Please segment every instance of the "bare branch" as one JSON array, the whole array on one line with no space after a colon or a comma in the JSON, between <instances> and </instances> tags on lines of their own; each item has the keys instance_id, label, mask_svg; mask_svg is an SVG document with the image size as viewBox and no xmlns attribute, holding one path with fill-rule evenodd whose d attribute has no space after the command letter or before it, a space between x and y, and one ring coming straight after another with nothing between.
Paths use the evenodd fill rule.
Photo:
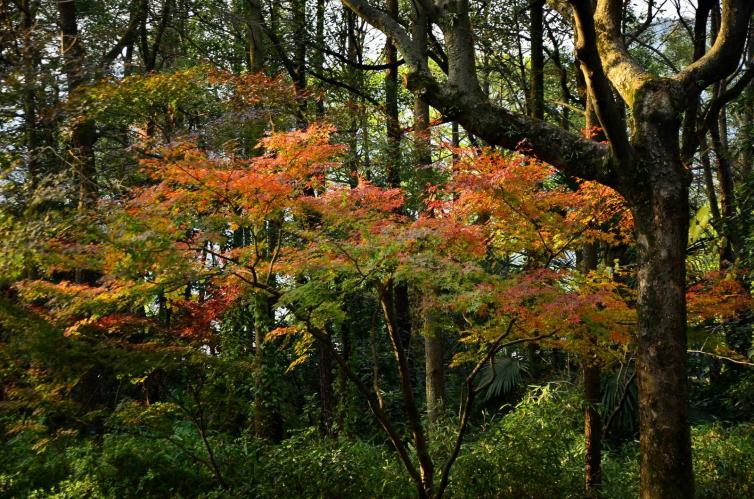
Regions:
<instances>
[{"instance_id":1,"label":"bare branch","mask_svg":"<svg viewBox=\"0 0 754 499\"><path fill-rule=\"evenodd\" d=\"M737 364L752 367L754 367L754 362L749 361L745 361L726 356L721 355L706 351L702 350L696 350L690 349L686 351L689 353L695 353L713 357L719 359L723 360Z\"/></svg>"}]
</instances>

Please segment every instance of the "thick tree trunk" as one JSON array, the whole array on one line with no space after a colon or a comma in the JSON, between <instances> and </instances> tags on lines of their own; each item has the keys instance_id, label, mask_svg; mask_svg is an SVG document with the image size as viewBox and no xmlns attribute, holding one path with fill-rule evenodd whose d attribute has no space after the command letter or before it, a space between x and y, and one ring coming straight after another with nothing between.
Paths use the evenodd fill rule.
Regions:
<instances>
[{"instance_id":1,"label":"thick tree trunk","mask_svg":"<svg viewBox=\"0 0 754 499\"><path fill-rule=\"evenodd\" d=\"M647 106L639 106L634 139L637 171L647 180L637 179L637 187L628 196L635 222L639 261L637 310L638 314L638 360L641 466L641 498L693 497L694 485L687 406L685 262L689 220L688 189L688 175L681 163L678 148L676 118L656 113L651 100L646 101Z\"/></svg>"}]
</instances>

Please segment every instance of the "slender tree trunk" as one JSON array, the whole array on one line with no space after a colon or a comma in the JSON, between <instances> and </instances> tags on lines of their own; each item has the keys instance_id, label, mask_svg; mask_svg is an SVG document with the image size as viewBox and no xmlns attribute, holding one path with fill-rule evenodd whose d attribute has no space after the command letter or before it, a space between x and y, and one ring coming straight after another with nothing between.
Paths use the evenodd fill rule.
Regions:
<instances>
[{"instance_id":1,"label":"slender tree trunk","mask_svg":"<svg viewBox=\"0 0 754 499\"><path fill-rule=\"evenodd\" d=\"M398 67L390 67L386 70L385 79L385 109L387 121L386 125L387 139L387 184L391 187L400 187L400 143L402 135L399 120L398 93ZM391 39L387 38L385 50L386 54L386 64L393 65L397 63L397 49ZM397 20L399 15L398 0L387 0L387 12L392 18Z\"/></svg>"},{"instance_id":2,"label":"slender tree trunk","mask_svg":"<svg viewBox=\"0 0 754 499\"><path fill-rule=\"evenodd\" d=\"M422 488L427 497L433 497L432 491L434 486L434 466L429 451L425 435L421 423L413 391L412 373L410 372L407 355L408 350L402 344L397 317L395 295L392 284L380 289L380 302L385 320L389 338L391 342L398 367L400 384L405 406L405 411L419 463L419 467Z\"/></svg>"},{"instance_id":3,"label":"slender tree trunk","mask_svg":"<svg viewBox=\"0 0 754 499\"><path fill-rule=\"evenodd\" d=\"M588 352L583 362L583 383L585 407L584 411L585 419L584 433L585 443L585 492L587 497L598 497L602 481L601 459L602 455L602 424L599 409L599 405L601 401L601 366ZM581 258L581 271L587 273L597 268L597 246L593 243L582 245Z\"/></svg>"},{"instance_id":4,"label":"slender tree trunk","mask_svg":"<svg viewBox=\"0 0 754 499\"><path fill-rule=\"evenodd\" d=\"M536 0L530 4L530 35L531 55L529 108L529 115L538 119L544 119L544 60L543 39L544 33L543 28L544 0Z\"/></svg>"},{"instance_id":5,"label":"slender tree trunk","mask_svg":"<svg viewBox=\"0 0 754 499\"><path fill-rule=\"evenodd\" d=\"M435 324L433 314L429 313L424 318L425 382L425 391L428 420L430 431L441 415L445 397L444 380L445 371L444 366L444 350L442 330ZM417 95L415 99L414 111L415 153L417 165L426 165L431 164L432 160L430 134L430 114L429 105ZM417 40L422 40L422 49L425 53L427 49L426 43L428 26L426 17L419 11L415 20L414 35ZM408 296L402 297L404 290L396 287L398 293L396 299L408 302Z\"/></svg>"},{"instance_id":6,"label":"slender tree trunk","mask_svg":"<svg viewBox=\"0 0 754 499\"><path fill-rule=\"evenodd\" d=\"M585 409L585 425L584 429L585 447L585 493L587 497L598 497L600 492L602 480L601 460L602 456L602 424L599 409L599 405L601 401L601 366L588 355L583 362L583 374ZM585 113L585 131L588 137L596 141L602 141L606 138L604 132L599 126L599 122L590 98L585 91L584 96L586 100ZM581 268L582 272L587 273L597 268L597 248L595 243L582 245Z\"/></svg>"},{"instance_id":7,"label":"slender tree trunk","mask_svg":"<svg viewBox=\"0 0 754 499\"><path fill-rule=\"evenodd\" d=\"M442 331L433 322L432 313L424 317L425 383L425 390L428 422L432 427L440 415L444 397L444 357ZM417 165L429 165L432 161L429 123L430 119L429 104L416 94L414 104L414 152ZM426 54L429 24L425 13L419 8L415 8L413 23L413 36L421 54ZM396 288L397 293L396 300L404 300L408 303L408 296L402 297L403 292L402 288Z\"/></svg>"},{"instance_id":8,"label":"slender tree trunk","mask_svg":"<svg viewBox=\"0 0 754 499\"><path fill-rule=\"evenodd\" d=\"M706 192L710 205L710 209L713 225L720 230L721 218L713 175L708 145L705 136L699 139L701 151L700 149L700 158L702 166Z\"/></svg>"},{"instance_id":9,"label":"slender tree trunk","mask_svg":"<svg viewBox=\"0 0 754 499\"><path fill-rule=\"evenodd\" d=\"M315 34L317 47L324 47L326 43L325 38L325 0L317 0L316 7ZM321 50L317 50L313 59L312 63L318 74L322 74L324 63L324 52ZM325 113L324 93L319 92L316 99L316 107L317 119L321 119Z\"/></svg>"},{"instance_id":10,"label":"slender tree trunk","mask_svg":"<svg viewBox=\"0 0 754 499\"><path fill-rule=\"evenodd\" d=\"M348 180L349 184L352 188L356 187L358 183L359 161L360 157L358 143L358 138L360 126L359 111L357 111L357 101L349 93L347 104L349 111L349 122L348 133L346 141L348 146L348 157L346 163L349 175ZM346 22L346 54L349 61L353 63L357 63L359 58L359 49L357 37L356 16L351 10L345 9L344 14ZM354 87L359 88L359 79L356 69L351 65L347 65L346 70L348 83Z\"/></svg>"},{"instance_id":11,"label":"slender tree trunk","mask_svg":"<svg viewBox=\"0 0 754 499\"><path fill-rule=\"evenodd\" d=\"M424 329L423 333L425 341L425 387L426 393L427 413L430 432L442 414L444 404L445 394L444 379L445 375L444 362L444 351L441 330L435 320L434 314L430 313L425 314L424 323Z\"/></svg>"},{"instance_id":12,"label":"slender tree trunk","mask_svg":"<svg viewBox=\"0 0 754 499\"><path fill-rule=\"evenodd\" d=\"M315 346L317 352L319 381L319 387L321 411L320 428L323 435L335 435L334 421L336 412L336 404L333 385L333 361L331 353L321 342L317 342ZM317 46L324 47L325 0L317 0L316 7L315 37ZM321 74L324 60L321 51L317 51L316 55L311 59L316 71ZM316 101L316 111L318 117L323 117L325 110L323 100L318 97Z\"/></svg>"},{"instance_id":13,"label":"slender tree trunk","mask_svg":"<svg viewBox=\"0 0 754 499\"><path fill-rule=\"evenodd\" d=\"M255 395L254 428L256 436L275 442L279 441L282 436L282 422L280 416L276 391L275 387L278 373L274 360L274 346L267 339L267 334L272 330L274 323L272 308L273 299L265 293L260 290L255 296L254 310L255 356L254 366L255 372Z\"/></svg>"},{"instance_id":14,"label":"slender tree trunk","mask_svg":"<svg viewBox=\"0 0 754 499\"><path fill-rule=\"evenodd\" d=\"M414 145L417 164L424 165L431 163L431 156L429 130L430 113L428 103L418 95L415 95L414 104ZM428 38L429 21L425 13L422 8L417 6L414 10L414 18L412 24L413 37L417 52L421 54L425 59L428 48L427 42Z\"/></svg>"},{"instance_id":15,"label":"slender tree trunk","mask_svg":"<svg viewBox=\"0 0 754 499\"><path fill-rule=\"evenodd\" d=\"M39 138L37 118L37 80L36 73L38 69L39 57L39 51L36 47L33 37L33 31L37 6L35 2L26 0L22 3L23 53L24 85L23 96L24 127L25 143L27 158L27 166L29 185L32 190L37 186L39 174Z\"/></svg>"},{"instance_id":16,"label":"slender tree trunk","mask_svg":"<svg viewBox=\"0 0 754 499\"><path fill-rule=\"evenodd\" d=\"M600 391L600 385L601 370L598 365L585 362L583 370L584 396L585 402L585 435L585 488L587 497L598 497L602 481L601 461L602 453L602 423L598 408L601 400Z\"/></svg>"},{"instance_id":17,"label":"slender tree trunk","mask_svg":"<svg viewBox=\"0 0 754 499\"><path fill-rule=\"evenodd\" d=\"M308 126L307 110L308 104L308 100L306 96L307 86L306 59L307 52L306 23L306 0L292 0L293 18L293 26L295 30L294 39L294 49L293 60L295 71L294 87L299 101L299 128L304 129Z\"/></svg>"},{"instance_id":18,"label":"slender tree trunk","mask_svg":"<svg viewBox=\"0 0 754 499\"><path fill-rule=\"evenodd\" d=\"M733 174L725 138L719 120L713 120L710 129L711 144L717 160L717 171L720 190L720 195L722 222L719 228L724 236L721 246L720 263L722 268L728 267L735 263L737 252L741 250L742 244L735 222L736 212Z\"/></svg>"}]
</instances>

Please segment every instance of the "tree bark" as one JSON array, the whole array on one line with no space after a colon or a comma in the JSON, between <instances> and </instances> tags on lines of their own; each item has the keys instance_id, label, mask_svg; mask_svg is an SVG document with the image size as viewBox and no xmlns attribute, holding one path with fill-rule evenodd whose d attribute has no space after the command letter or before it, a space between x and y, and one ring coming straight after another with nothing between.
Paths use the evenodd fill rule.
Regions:
<instances>
[{"instance_id":1,"label":"tree bark","mask_svg":"<svg viewBox=\"0 0 754 499\"><path fill-rule=\"evenodd\" d=\"M537 119L544 119L544 56L543 41L544 31L543 27L544 5L544 0L536 0L530 4L530 35L531 55L529 107L529 115Z\"/></svg>"},{"instance_id":2,"label":"tree bark","mask_svg":"<svg viewBox=\"0 0 754 499\"><path fill-rule=\"evenodd\" d=\"M263 71L266 54L266 49L264 41L262 25L263 23L263 15L262 8L258 0L247 0L246 13L246 17L248 44L248 64L250 72L258 72Z\"/></svg>"},{"instance_id":3,"label":"tree bark","mask_svg":"<svg viewBox=\"0 0 754 499\"><path fill-rule=\"evenodd\" d=\"M71 131L70 147L68 151L68 157L78 178L79 184L79 208L84 209L93 205L97 198L96 168L94 150L94 145L97 139L95 123L89 119L72 124ZM84 47L78 32L76 2L72 0L58 0L58 9L61 33L61 49L67 81L69 100L74 97L77 90L88 78Z\"/></svg>"},{"instance_id":4,"label":"tree bark","mask_svg":"<svg viewBox=\"0 0 754 499\"><path fill-rule=\"evenodd\" d=\"M599 405L601 401L600 386L601 369L598 365L585 363L583 370L584 396L585 406L584 414L585 418L584 434L585 442L585 491L587 497L599 497L602 480L601 460L602 454L602 425L599 410Z\"/></svg>"},{"instance_id":5,"label":"tree bark","mask_svg":"<svg viewBox=\"0 0 754 499\"><path fill-rule=\"evenodd\" d=\"M320 427L323 435L334 435L335 398L333 390L332 362L332 358L331 354L319 341L316 346L318 357L319 382L321 405L321 416Z\"/></svg>"},{"instance_id":6,"label":"tree bark","mask_svg":"<svg viewBox=\"0 0 754 499\"><path fill-rule=\"evenodd\" d=\"M601 460L602 456L602 424L599 409L599 405L601 401L601 366L589 351L583 361L583 385L585 407L584 411L585 421L584 431L585 453L585 493L587 497L599 497L602 480ZM597 268L597 247L594 243L582 244L581 257L581 271L585 274ZM587 117L591 114L587 108Z\"/></svg>"},{"instance_id":7,"label":"tree bark","mask_svg":"<svg viewBox=\"0 0 754 499\"><path fill-rule=\"evenodd\" d=\"M391 39L387 38L385 49L386 57L386 64L390 65L385 74L385 110L387 121L386 125L387 141L387 185L391 187L400 187L400 143L402 135L399 122L398 87L397 48ZM387 12L392 18L397 20L399 15L398 0L387 0Z\"/></svg>"},{"instance_id":8,"label":"tree bark","mask_svg":"<svg viewBox=\"0 0 754 499\"><path fill-rule=\"evenodd\" d=\"M255 296L254 311L255 355L254 365L255 375L255 383L254 426L255 434L260 438L276 442L282 437L282 425L278 405L277 394L275 389L277 370L274 364L274 346L267 341L267 334L272 330L274 323L272 307L273 303L273 298L262 291L258 291Z\"/></svg>"},{"instance_id":9,"label":"tree bark","mask_svg":"<svg viewBox=\"0 0 754 499\"><path fill-rule=\"evenodd\" d=\"M629 200L635 223L639 265L637 310L638 314L638 350L637 367L639 387L640 439L641 455L641 498L694 497L694 478L692 469L690 433L687 410L685 264L689 219L688 189L689 177L680 160L677 137L679 124L676 116L668 115L641 116L644 111L652 112L652 102L638 108L635 143L637 169L649 178L647 183L630 195Z\"/></svg>"},{"instance_id":10,"label":"tree bark","mask_svg":"<svg viewBox=\"0 0 754 499\"><path fill-rule=\"evenodd\" d=\"M427 414L430 432L442 415L445 397L444 376L445 378L443 341L441 330L436 323L432 313L426 313L424 320L424 329L423 334L425 341L425 383Z\"/></svg>"}]
</instances>

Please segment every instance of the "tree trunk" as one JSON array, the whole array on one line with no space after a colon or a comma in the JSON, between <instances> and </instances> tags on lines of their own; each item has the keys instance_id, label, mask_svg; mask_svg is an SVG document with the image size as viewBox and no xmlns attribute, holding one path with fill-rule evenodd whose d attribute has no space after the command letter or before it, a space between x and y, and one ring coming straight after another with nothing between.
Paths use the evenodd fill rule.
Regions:
<instances>
[{"instance_id":1,"label":"tree trunk","mask_svg":"<svg viewBox=\"0 0 754 499\"><path fill-rule=\"evenodd\" d=\"M531 3L530 24L530 46L531 44L530 77L529 115L538 119L544 119L544 61L543 38L543 28L544 0L538 0Z\"/></svg>"},{"instance_id":2,"label":"tree trunk","mask_svg":"<svg viewBox=\"0 0 754 499\"><path fill-rule=\"evenodd\" d=\"M308 100L306 97L307 84L306 67L307 44L306 33L306 0L292 0L293 20L293 26L295 30L294 39L294 48L293 61L295 73L294 85L297 98L299 102L299 108L298 127L305 130L308 126L307 110L308 104Z\"/></svg>"},{"instance_id":3,"label":"tree trunk","mask_svg":"<svg viewBox=\"0 0 754 499\"><path fill-rule=\"evenodd\" d=\"M23 95L24 130L27 159L27 166L29 185L32 190L36 188L39 178L39 138L37 118L37 74L39 62L39 51L35 46L33 34L37 5L27 0L22 3L23 49L24 88Z\"/></svg>"},{"instance_id":4,"label":"tree trunk","mask_svg":"<svg viewBox=\"0 0 754 499\"><path fill-rule=\"evenodd\" d=\"M397 307L395 300L395 294L392 283L380 290L380 304L382 308L388 334L398 366L399 379L405 407L405 412L419 464L422 491L427 497L431 497L434 483L434 467L420 419L413 391L413 381L407 357L408 350L401 343L400 332L398 328Z\"/></svg>"},{"instance_id":5,"label":"tree trunk","mask_svg":"<svg viewBox=\"0 0 754 499\"><path fill-rule=\"evenodd\" d=\"M255 395L254 428L256 436L275 442L282 438L282 424L278 408L278 397L275 388L277 374L274 359L274 346L268 342L266 336L273 327L274 322L271 297L260 291L255 295L254 312L255 352L254 370L255 374Z\"/></svg>"},{"instance_id":6,"label":"tree trunk","mask_svg":"<svg viewBox=\"0 0 754 499\"><path fill-rule=\"evenodd\" d=\"M584 435L585 443L585 492L587 497L598 497L602 478L601 464L602 450L602 424L599 409L599 405L601 401L601 366L588 352L583 361L583 376L585 408L584 412L585 418ZM581 258L581 269L584 274L597 268L597 248L594 243L582 245Z\"/></svg>"},{"instance_id":7,"label":"tree trunk","mask_svg":"<svg viewBox=\"0 0 754 499\"><path fill-rule=\"evenodd\" d=\"M265 57L265 46L262 27L263 19L263 14L261 4L256 0L247 0L246 17L248 35L248 64L250 72L259 72L263 70Z\"/></svg>"},{"instance_id":8,"label":"tree trunk","mask_svg":"<svg viewBox=\"0 0 754 499\"><path fill-rule=\"evenodd\" d=\"M316 346L318 357L319 379L321 406L321 422L320 420L321 431L323 435L334 435L334 430L335 400L333 389L332 364L332 357L330 352L319 341Z\"/></svg>"},{"instance_id":9,"label":"tree trunk","mask_svg":"<svg viewBox=\"0 0 754 499\"><path fill-rule=\"evenodd\" d=\"M96 180L96 168L94 152L94 145L97 139L95 123L89 120L74 123L72 127L70 146L68 153L69 159L79 180L79 208L84 209L94 204L97 195ZM88 78L85 63L85 51L78 32L76 5L75 1L58 0L58 9L61 33L61 48L67 80L69 99L74 98L74 93Z\"/></svg>"},{"instance_id":10,"label":"tree trunk","mask_svg":"<svg viewBox=\"0 0 754 499\"><path fill-rule=\"evenodd\" d=\"M583 370L585 409L585 487L586 497L599 497L599 490L601 486L602 475L601 468L602 444L602 425L598 407L601 400L600 391L600 382L601 370L598 365L585 363Z\"/></svg>"},{"instance_id":11,"label":"tree trunk","mask_svg":"<svg viewBox=\"0 0 754 499\"><path fill-rule=\"evenodd\" d=\"M429 125L430 117L429 104L423 99L419 95L415 95L414 104L414 141L415 159L418 165L425 165L431 163L430 139L429 134ZM421 7L416 7L414 11L414 17L412 25L413 36L418 52L425 55L427 51L428 25L429 21ZM421 56L426 60L426 55Z\"/></svg>"},{"instance_id":12,"label":"tree trunk","mask_svg":"<svg viewBox=\"0 0 754 499\"><path fill-rule=\"evenodd\" d=\"M423 333L425 341L425 384L427 411L430 432L442 414L445 396L444 383L444 352L441 331L435 321L432 312L425 315L424 331Z\"/></svg>"},{"instance_id":13,"label":"tree trunk","mask_svg":"<svg viewBox=\"0 0 754 499\"><path fill-rule=\"evenodd\" d=\"M386 125L387 141L387 169L386 173L388 187L400 187L400 143L402 135L399 120L398 93L398 67L392 66L386 70L385 79L385 110L387 121ZM393 65L397 63L397 49L391 39L387 38L385 49L387 65ZM398 0L388 0L386 5L388 14L394 19L398 19L399 12L398 7Z\"/></svg>"},{"instance_id":14,"label":"tree trunk","mask_svg":"<svg viewBox=\"0 0 754 499\"><path fill-rule=\"evenodd\" d=\"M317 47L325 47L325 0L317 0L315 15L315 39ZM312 64L317 73L321 75L323 71L324 63L324 53L320 48L312 58ZM325 111L324 92L318 92L316 99L316 111L317 119L320 120L324 117Z\"/></svg>"},{"instance_id":15,"label":"tree trunk","mask_svg":"<svg viewBox=\"0 0 754 499\"><path fill-rule=\"evenodd\" d=\"M677 137L677 118L661 115L648 106L639 106L634 140L636 153L635 162L639 174L647 180L636 179L639 186L627 194L635 222L639 264L637 309L638 315L638 352L637 367L639 387L641 466L641 498L693 497L694 483L687 404L686 344L685 262L689 220L688 189L689 177L680 160ZM640 115L644 111L649 112L646 117Z\"/></svg>"},{"instance_id":16,"label":"tree trunk","mask_svg":"<svg viewBox=\"0 0 754 499\"><path fill-rule=\"evenodd\" d=\"M723 128L718 120L714 120L710 127L711 144L717 160L717 171L720 188L721 219L721 223L718 229L723 237L721 243L720 268L725 269L735 263L737 254L741 250L742 244L735 222L736 212L736 204L734 190L734 181L726 141L723 135ZM721 114L720 119L724 119Z\"/></svg>"},{"instance_id":17,"label":"tree trunk","mask_svg":"<svg viewBox=\"0 0 754 499\"><path fill-rule=\"evenodd\" d=\"M359 105L349 92L347 106L349 110L347 139L346 140L348 147L348 156L345 163L348 173L348 180L350 187L355 188L358 184L359 165L360 151L358 145L358 139L361 122L359 115L361 111L357 109ZM356 64L360 58L360 49L357 37L357 22L355 14L347 8L344 12L346 24L346 54L349 62ZM359 75L354 66L355 65L349 64L346 69L347 80L350 85L356 88L361 88Z\"/></svg>"}]
</instances>

